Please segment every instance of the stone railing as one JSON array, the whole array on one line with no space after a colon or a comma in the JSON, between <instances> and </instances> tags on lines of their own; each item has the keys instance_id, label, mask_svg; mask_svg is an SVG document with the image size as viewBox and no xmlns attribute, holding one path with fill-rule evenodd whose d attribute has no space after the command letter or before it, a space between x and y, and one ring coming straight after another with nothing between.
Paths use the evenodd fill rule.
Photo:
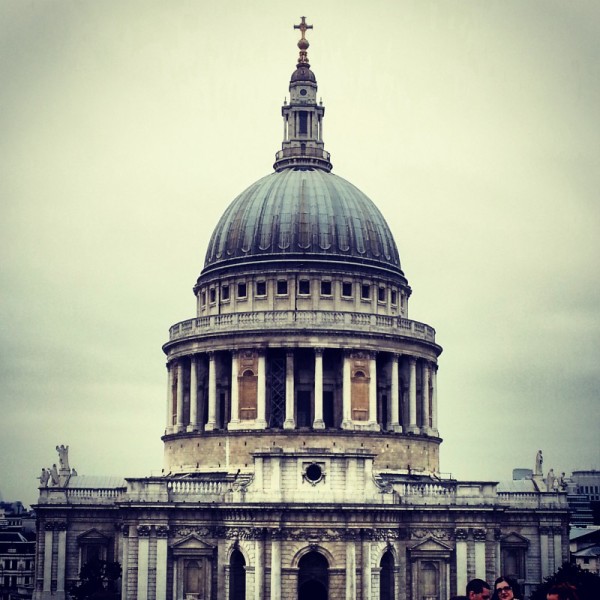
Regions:
<instances>
[{"instance_id":1,"label":"stone railing","mask_svg":"<svg viewBox=\"0 0 600 600\"><path fill-rule=\"evenodd\" d=\"M87 487L83 488L55 487L40 488L39 504L112 504L124 498L127 491L126 487Z\"/></svg>"},{"instance_id":2,"label":"stone railing","mask_svg":"<svg viewBox=\"0 0 600 600\"><path fill-rule=\"evenodd\" d=\"M389 334L393 333L407 337L435 343L435 330L426 324L396 316L369 314L354 312L307 310L303 311L284 310L280 311L265 311L245 312L199 317L177 323L170 328L170 341L211 333L238 331L275 330L290 327L296 329L326 330L337 329L347 331Z\"/></svg>"}]
</instances>

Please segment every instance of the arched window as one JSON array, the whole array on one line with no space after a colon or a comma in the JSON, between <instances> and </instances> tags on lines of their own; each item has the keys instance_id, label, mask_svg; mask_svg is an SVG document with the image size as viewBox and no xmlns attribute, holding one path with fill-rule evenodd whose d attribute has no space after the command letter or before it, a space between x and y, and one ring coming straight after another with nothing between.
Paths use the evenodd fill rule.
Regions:
<instances>
[{"instance_id":1,"label":"arched window","mask_svg":"<svg viewBox=\"0 0 600 600\"><path fill-rule=\"evenodd\" d=\"M245 600L246 596L245 563L242 553L236 548L232 553L230 560L229 596L229 600Z\"/></svg>"},{"instance_id":2,"label":"arched window","mask_svg":"<svg viewBox=\"0 0 600 600\"><path fill-rule=\"evenodd\" d=\"M299 562L298 583L298 600L328 600L328 569L329 567L327 559L319 552L313 551L302 557Z\"/></svg>"},{"instance_id":3,"label":"arched window","mask_svg":"<svg viewBox=\"0 0 600 600\"><path fill-rule=\"evenodd\" d=\"M380 600L392 600L395 598L394 591L394 561L392 553L388 550L383 554L380 564L381 569L380 574Z\"/></svg>"}]
</instances>

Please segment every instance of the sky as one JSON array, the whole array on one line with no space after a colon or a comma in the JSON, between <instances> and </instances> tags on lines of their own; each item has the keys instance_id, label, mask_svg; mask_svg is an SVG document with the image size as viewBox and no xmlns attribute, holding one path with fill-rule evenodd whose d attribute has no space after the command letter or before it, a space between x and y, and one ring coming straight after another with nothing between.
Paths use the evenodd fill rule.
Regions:
<instances>
[{"instance_id":1,"label":"sky","mask_svg":"<svg viewBox=\"0 0 600 600\"><path fill-rule=\"evenodd\" d=\"M324 137L336 174L351 181L378 205L392 229L412 291L408 317L433 325L444 351L439 360L438 387L441 471L461 479L510 480L513 467L532 468L537 449L543 449L545 470L600 469L599 415L600 337L600 4L595 1L452 0L287 2L265 1L0 0L0 299L0 498L35 503L40 470L56 461L56 444L70 445L70 463L83 475L144 476L161 472L167 382L163 346L171 324L194 316L193 285L202 268L207 242L224 208L246 187L269 172L282 140L281 108L296 61L298 33L292 29L303 14L311 25L309 57L325 107Z\"/></svg>"}]
</instances>

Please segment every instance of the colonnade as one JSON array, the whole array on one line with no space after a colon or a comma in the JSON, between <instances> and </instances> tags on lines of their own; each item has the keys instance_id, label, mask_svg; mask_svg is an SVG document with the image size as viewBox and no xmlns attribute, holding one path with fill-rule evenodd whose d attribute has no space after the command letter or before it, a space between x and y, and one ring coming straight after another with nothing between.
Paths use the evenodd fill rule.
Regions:
<instances>
[{"instance_id":1,"label":"colonnade","mask_svg":"<svg viewBox=\"0 0 600 600\"><path fill-rule=\"evenodd\" d=\"M274 408L266 405L272 396L273 376L268 369L268 354L263 350L209 352L190 355L172 360L168 363L167 434L198 431L263 429L274 427L292 430L309 425L313 430L322 430L328 427L350 430L387 431L420 435L438 435L437 378L437 364L424 358L396 353L341 351L341 375L336 371L333 385L331 369L328 373L328 390L341 399L341 409L335 425L324 418L324 348L313 348L310 388L307 392L306 377L299 387L296 365L296 350L284 350L285 360L280 378L284 383L281 402L284 416L278 424L268 418ZM298 422L298 389L311 395L310 424ZM248 401L243 389L246 372L252 380L253 403L250 419L239 404ZM246 356L250 356L251 368L245 371Z\"/></svg>"}]
</instances>

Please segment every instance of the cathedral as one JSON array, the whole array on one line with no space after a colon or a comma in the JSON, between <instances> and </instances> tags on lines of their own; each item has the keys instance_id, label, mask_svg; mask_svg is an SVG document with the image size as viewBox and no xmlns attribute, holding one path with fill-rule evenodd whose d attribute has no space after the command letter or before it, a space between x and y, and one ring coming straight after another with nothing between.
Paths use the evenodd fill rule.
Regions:
<instances>
[{"instance_id":1,"label":"cathedral","mask_svg":"<svg viewBox=\"0 0 600 600\"><path fill-rule=\"evenodd\" d=\"M193 288L196 316L172 326L163 348L167 359L163 475L113 480L76 473L69 465L68 447L59 445L57 465L42 474L37 512L38 530L34 599L65 600L83 565L95 558L118 562L122 569L120 587L122 600L446 600L464 592L467 581L476 577L491 581L501 573L518 579L525 595L568 559L568 512L564 493L546 487L540 473L519 482L461 481L443 476L439 470L440 433L437 374L441 350L433 326L409 319L410 289L390 227L376 205L351 183L332 173L332 163L323 141L324 106L317 98L317 81L308 60L307 22L297 24L299 56L289 84L289 100L282 107L284 137L271 173L249 186L225 210L208 242L204 266Z\"/></svg>"}]
</instances>

